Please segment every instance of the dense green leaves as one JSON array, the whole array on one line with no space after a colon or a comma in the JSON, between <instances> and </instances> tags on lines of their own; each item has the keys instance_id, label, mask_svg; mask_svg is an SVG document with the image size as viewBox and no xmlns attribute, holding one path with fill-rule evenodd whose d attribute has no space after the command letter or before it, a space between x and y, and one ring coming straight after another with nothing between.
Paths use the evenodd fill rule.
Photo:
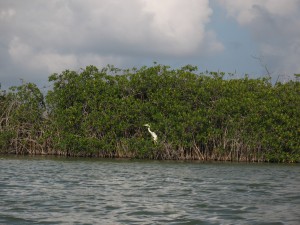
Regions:
<instances>
[{"instance_id":1,"label":"dense green leaves","mask_svg":"<svg viewBox=\"0 0 300 225\"><path fill-rule=\"evenodd\" d=\"M2 120L1 124L0 147L4 150L19 147L11 145L20 137L20 128L27 124L26 135L22 134L23 139L29 137L38 143L42 143L43 151L49 154L79 155L90 156L172 159L182 159L254 161L286 161L291 162L300 161L300 92L300 83L296 81L272 84L266 79L250 79L246 76L241 79L224 79L226 74L221 72L210 72L198 73L197 68L190 65L174 70L166 66L155 64L154 66L122 70L110 65L100 70L93 66L89 66L79 72L66 70L59 74L53 74L48 78L53 87L44 98L34 84L26 84L13 88L9 94L2 94L0 99ZM158 136L158 144L153 143L147 129L142 125L146 123L150 124L152 129ZM26 147L27 153L31 153L30 147ZM19 130L16 134L17 126Z\"/></svg>"},{"instance_id":2,"label":"dense green leaves","mask_svg":"<svg viewBox=\"0 0 300 225\"><path fill-rule=\"evenodd\" d=\"M27 83L17 87L11 87L9 93L1 96L0 104L1 106L0 116L1 121L0 132L0 149L10 152L14 152L20 154L31 153L29 154L44 153L43 144L41 138L43 136L43 132L45 107L44 98L42 94L35 84Z\"/></svg>"}]
</instances>

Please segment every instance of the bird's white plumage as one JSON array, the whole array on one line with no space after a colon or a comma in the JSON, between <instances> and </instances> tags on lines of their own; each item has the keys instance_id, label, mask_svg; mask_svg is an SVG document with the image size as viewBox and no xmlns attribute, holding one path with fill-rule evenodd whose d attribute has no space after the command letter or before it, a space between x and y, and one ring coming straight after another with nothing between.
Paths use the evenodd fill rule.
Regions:
<instances>
[{"instance_id":1,"label":"bird's white plumage","mask_svg":"<svg viewBox=\"0 0 300 225\"><path fill-rule=\"evenodd\" d=\"M154 143L158 143L157 142L158 137L157 137L156 133L150 130L150 125L149 124L145 124L143 125L147 127L149 132L151 135L154 142Z\"/></svg>"}]
</instances>

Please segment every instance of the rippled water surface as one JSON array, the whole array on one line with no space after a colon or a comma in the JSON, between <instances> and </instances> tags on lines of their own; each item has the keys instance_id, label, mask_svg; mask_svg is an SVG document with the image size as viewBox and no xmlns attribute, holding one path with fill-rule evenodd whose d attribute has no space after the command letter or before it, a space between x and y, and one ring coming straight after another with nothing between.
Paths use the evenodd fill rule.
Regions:
<instances>
[{"instance_id":1,"label":"rippled water surface","mask_svg":"<svg viewBox=\"0 0 300 225\"><path fill-rule=\"evenodd\" d=\"M35 157L2 157L0 161L0 224L125 224L296 224L300 224L300 165L259 164L213 163L142 161L118 160L59 159Z\"/></svg>"}]
</instances>

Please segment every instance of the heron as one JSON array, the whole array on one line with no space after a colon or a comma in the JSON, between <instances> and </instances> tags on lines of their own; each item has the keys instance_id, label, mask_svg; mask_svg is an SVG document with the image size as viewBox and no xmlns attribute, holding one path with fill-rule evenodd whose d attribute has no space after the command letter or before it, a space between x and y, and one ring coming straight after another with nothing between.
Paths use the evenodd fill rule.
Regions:
<instances>
[{"instance_id":1,"label":"heron","mask_svg":"<svg viewBox=\"0 0 300 225\"><path fill-rule=\"evenodd\" d=\"M150 125L148 124L144 124L144 126L148 128L149 133L150 133L155 144L157 143L157 138L158 138L155 132L151 131L150 129Z\"/></svg>"}]
</instances>

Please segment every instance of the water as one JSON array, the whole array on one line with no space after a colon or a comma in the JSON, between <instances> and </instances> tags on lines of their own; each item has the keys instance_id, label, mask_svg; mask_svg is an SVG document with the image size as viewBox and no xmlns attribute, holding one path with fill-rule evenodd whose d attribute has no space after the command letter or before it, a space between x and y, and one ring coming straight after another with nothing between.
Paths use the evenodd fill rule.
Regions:
<instances>
[{"instance_id":1,"label":"water","mask_svg":"<svg viewBox=\"0 0 300 225\"><path fill-rule=\"evenodd\" d=\"M103 160L73 159L61 159L33 157L18 157L12 158L2 157L0 161L0 224L115 224L259 224L300 224L300 165L260 164L163 162L159 161Z\"/></svg>"}]
</instances>

